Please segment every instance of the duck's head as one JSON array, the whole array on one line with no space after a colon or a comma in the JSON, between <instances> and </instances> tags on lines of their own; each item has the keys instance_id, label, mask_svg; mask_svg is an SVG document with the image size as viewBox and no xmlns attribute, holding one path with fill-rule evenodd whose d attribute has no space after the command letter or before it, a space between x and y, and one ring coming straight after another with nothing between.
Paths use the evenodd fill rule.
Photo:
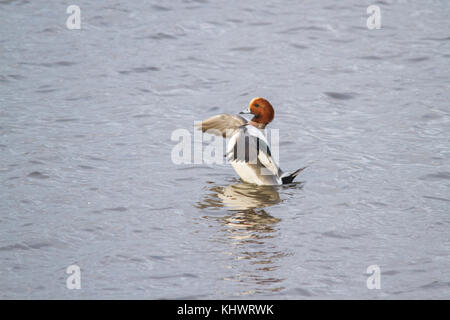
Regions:
<instances>
[{"instance_id":1,"label":"duck's head","mask_svg":"<svg viewBox=\"0 0 450 320\"><path fill-rule=\"evenodd\" d=\"M271 104L267 100L263 98L258 97L253 99L252 99L246 111L241 112L241 114L253 114L254 116L250 122L252 124L259 128L263 128L274 119L274 110Z\"/></svg>"}]
</instances>

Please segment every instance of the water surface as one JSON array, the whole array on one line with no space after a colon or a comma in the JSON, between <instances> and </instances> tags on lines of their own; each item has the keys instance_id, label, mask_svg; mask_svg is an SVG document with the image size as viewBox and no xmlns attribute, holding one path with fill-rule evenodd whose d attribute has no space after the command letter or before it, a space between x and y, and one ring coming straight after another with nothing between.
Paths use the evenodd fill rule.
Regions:
<instances>
[{"instance_id":1,"label":"water surface","mask_svg":"<svg viewBox=\"0 0 450 320\"><path fill-rule=\"evenodd\" d=\"M101 299L184 299L266 298L281 299L384 298L389 299L450 298L450 129L450 30L448 1L264 1L147 1L140 4L128 1L75 1L81 8L81 30L66 29L66 5L57 1L0 1L0 264L0 297L6 299ZM267 97L277 111L272 127L280 130L280 165L287 172L307 165L295 185L258 188L241 183L229 165L176 165L171 161L172 131L183 127L193 133L194 122L222 112L237 113L255 96ZM81 290L66 289L66 267L75 264L81 267ZM368 30L366 8L373 3L381 7L382 29ZM381 290L368 290L366 268L371 265L381 266Z\"/></svg>"}]
</instances>

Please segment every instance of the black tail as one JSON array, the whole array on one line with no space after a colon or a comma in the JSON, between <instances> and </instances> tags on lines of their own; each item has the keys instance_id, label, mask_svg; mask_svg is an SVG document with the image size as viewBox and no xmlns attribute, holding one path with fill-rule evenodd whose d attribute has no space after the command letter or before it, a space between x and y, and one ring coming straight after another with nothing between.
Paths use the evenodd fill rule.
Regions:
<instances>
[{"instance_id":1,"label":"black tail","mask_svg":"<svg viewBox=\"0 0 450 320\"><path fill-rule=\"evenodd\" d=\"M292 182L298 174L306 168L306 166L295 171L289 175L282 177L282 182L283 184L287 184L292 183Z\"/></svg>"}]
</instances>

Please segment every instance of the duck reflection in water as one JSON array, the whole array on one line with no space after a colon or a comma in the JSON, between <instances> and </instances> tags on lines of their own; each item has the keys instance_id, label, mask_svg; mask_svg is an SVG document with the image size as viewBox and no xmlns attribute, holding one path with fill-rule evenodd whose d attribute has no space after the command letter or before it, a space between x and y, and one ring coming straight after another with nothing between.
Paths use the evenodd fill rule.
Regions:
<instances>
[{"instance_id":1,"label":"duck reflection in water","mask_svg":"<svg viewBox=\"0 0 450 320\"><path fill-rule=\"evenodd\" d=\"M236 183L225 186L219 186L211 182L209 188L209 193L205 195L204 199L196 204L197 208L205 210L227 210L226 216L209 215L203 218L216 220L223 226L222 231L213 241L226 242L229 249L225 253L233 258L225 268L229 271L223 276L224 280L234 281L243 285L243 289L238 293L232 293L238 295L280 291L284 289L282 285L283 279L276 277L276 271L280 266L282 258L290 254L288 250L279 248L276 239L278 235L277 224L282 220L268 213L268 208L282 202L279 191L287 189L300 189L302 184L298 183L287 186L261 186L245 183Z\"/></svg>"}]
</instances>

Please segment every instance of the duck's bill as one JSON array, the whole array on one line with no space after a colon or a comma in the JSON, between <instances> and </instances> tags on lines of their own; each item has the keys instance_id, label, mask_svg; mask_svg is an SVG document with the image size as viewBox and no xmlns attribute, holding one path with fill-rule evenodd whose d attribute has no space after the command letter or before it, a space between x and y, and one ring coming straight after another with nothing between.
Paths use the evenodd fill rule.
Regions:
<instances>
[{"instance_id":1,"label":"duck's bill","mask_svg":"<svg viewBox=\"0 0 450 320\"><path fill-rule=\"evenodd\" d=\"M252 114L252 113L249 108L246 108L246 109L240 112L239 114Z\"/></svg>"}]
</instances>

